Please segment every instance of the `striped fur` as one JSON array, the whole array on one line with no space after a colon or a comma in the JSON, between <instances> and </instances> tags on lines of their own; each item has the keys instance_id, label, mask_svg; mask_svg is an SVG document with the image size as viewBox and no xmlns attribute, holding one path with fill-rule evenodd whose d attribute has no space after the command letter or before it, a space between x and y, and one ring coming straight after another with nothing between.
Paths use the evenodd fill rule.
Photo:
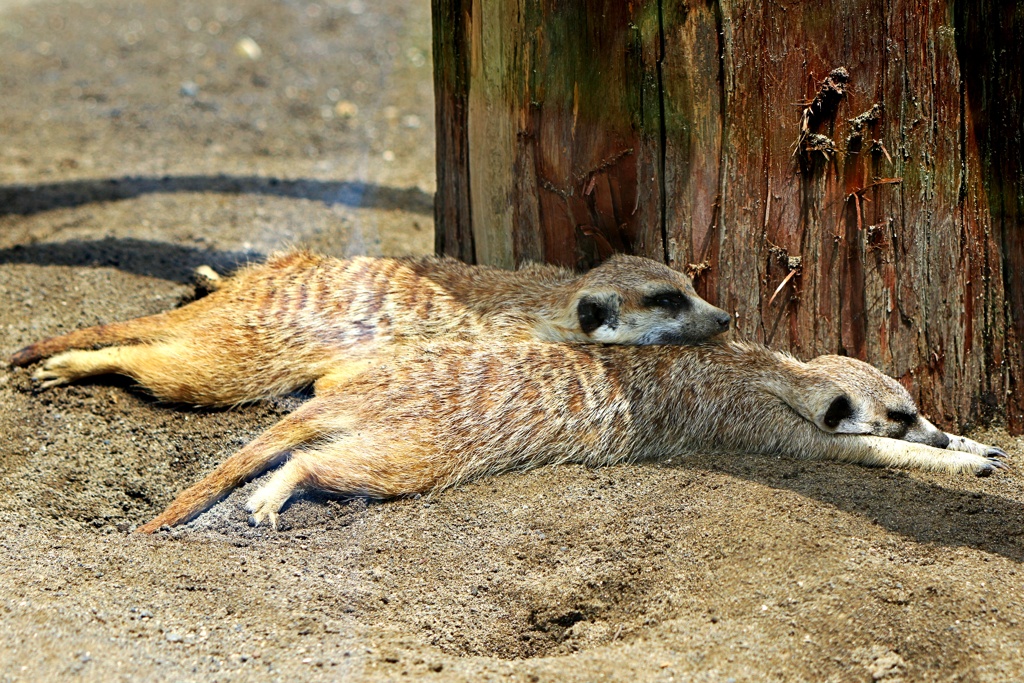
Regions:
<instances>
[{"instance_id":1,"label":"striped fur","mask_svg":"<svg viewBox=\"0 0 1024 683\"><path fill-rule=\"evenodd\" d=\"M447 340L413 345L347 374L230 458L206 478L180 495L161 515L138 530L147 533L191 519L235 487L283 459L287 461L247 504L256 523L266 519L275 524L280 509L296 491L314 489L384 498L438 489L499 472L571 461L594 466L698 452L779 455L948 472L990 473L1002 467L1002 451L971 442L978 449L946 450L920 441L944 445L949 441L919 415L906 389L868 364L852 359L826 355L807 364L757 345L738 343L642 347L544 344L535 342L478 344ZM823 418L838 402L851 408L836 424ZM890 419L889 414L913 415L914 421Z\"/></svg>"},{"instance_id":2,"label":"striped fur","mask_svg":"<svg viewBox=\"0 0 1024 683\"><path fill-rule=\"evenodd\" d=\"M267 263L244 268L232 277L216 281L215 292L179 309L126 322L103 325L40 341L14 354L10 363L21 366L49 357L33 377L45 388L96 374L118 373L130 376L159 399L203 405L231 405L292 391L322 378L336 363L374 354L396 340L454 335L473 338L486 332L496 338L628 344L698 343L727 329L729 316L696 296L689 278L657 262L633 256L617 256L584 274L546 265L532 265L515 272L469 265L447 258L400 259L376 258L334 259L299 250L272 257ZM657 292L677 292L685 306L674 308L652 303ZM595 326L582 329L579 315L585 304L592 320Z\"/></svg>"}]
</instances>

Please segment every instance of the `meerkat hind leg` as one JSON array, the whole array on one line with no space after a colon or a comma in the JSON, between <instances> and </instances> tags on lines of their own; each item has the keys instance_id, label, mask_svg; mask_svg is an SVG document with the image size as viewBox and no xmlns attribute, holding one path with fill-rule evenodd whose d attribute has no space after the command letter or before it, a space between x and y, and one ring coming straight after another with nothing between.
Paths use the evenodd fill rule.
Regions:
<instances>
[{"instance_id":1,"label":"meerkat hind leg","mask_svg":"<svg viewBox=\"0 0 1024 683\"><path fill-rule=\"evenodd\" d=\"M231 370L186 342L175 341L110 347L95 350L72 350L61 353L46 360L40 369L33 374L33 379L44 389L87 377L108 374L118 374L130 377L157 399L202 405L231 405L254 397L236 390L234 386L224 382L224 376L231 376Z\"/></svg>"},{"instance_id":2,"label":"meerkat hind leg","mask_svg":"<svg viewBox=\"0 0 1024 683\"><path fill-rule=\"evenodd\" d=\"M297 490L322 490L336 493L385 498L424 492L436 486L444 478L443 469L420 447L389 435L376 432L371 428L310 449L294 451L289 459L247 502L246 509L251 513L250 522L256 527L265 519L276 529L278 512Z\"/></svg>"},{"instance_id":3,"label":"meerkat hind leg","mask_svg":"<svg viewBox=\"0 0 1024 683\"><path fill-rule=\"evenodd\" d=\"M158 516L136 530L143 533L152 533L164 525L173 526L188 521L209 508L234 489L262 473L289 453L311 442L348 427L345 416L336 414L328 409L321 400L313 398L272 426L231 456L206 477L183 492ZM280 501L277 510L286 501L287 497Z\"/></svg>"},{"instance_id":4,"label":"meerkat hind leg","mask_svg":"<svg viewBox=\"0 0 1024 683\"><path fill-rule=\"evenodd\" d=\"M66 384L82 378L106 374L131 374L128 370L130 363L126 363L126 349L145 347L118 347L114 346L96 350L72 350L60 353L46 360L42 366L32 375L32 379L38 383L41 389Z\"/></svg>"}]
</instances>

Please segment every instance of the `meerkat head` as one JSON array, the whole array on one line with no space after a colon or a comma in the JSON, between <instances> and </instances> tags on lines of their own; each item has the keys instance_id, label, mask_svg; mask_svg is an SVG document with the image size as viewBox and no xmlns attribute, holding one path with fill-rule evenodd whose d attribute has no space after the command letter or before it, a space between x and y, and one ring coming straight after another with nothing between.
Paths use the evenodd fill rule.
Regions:
<instances>
[{"instance_id":1,"label":"meerkat head","mask_svg":"<svg viewBox=\"0 0 1024 683\"><path fill-rule=\"evenodd\" d=\"M871 435L892 438L944 448L950 443L946 434L920 415L917 407L909 393L900 383L868 364L853 358L825 354L805 364L814 370L814 377L804 386L794 391L799 395L785 400L799 413L824 431L831 433Z\"/></svg>"},{"instance_id":2,"label":"meerkat head","mask_svg":"<svg viewBox=\"0 0 1024 683\"><path fill-rule=\"evenodd\" d=\"M689 277L653 260L631 256L617 255L588 272L578 280L571 306L583 340L611 344L640 345L665 344L696 344L726 331L730 322L730 314L713 306L698 296Z\"/></svg>"}]
</instances>

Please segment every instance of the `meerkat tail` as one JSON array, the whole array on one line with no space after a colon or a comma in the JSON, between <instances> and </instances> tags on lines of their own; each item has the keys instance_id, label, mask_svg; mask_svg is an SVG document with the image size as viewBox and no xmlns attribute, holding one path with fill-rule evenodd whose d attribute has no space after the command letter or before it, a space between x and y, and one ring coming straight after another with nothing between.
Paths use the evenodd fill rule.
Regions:
<instances>
[{"instance_id":1,"label":"meerkat tail","mask_svg":"<svg viewBox=\"0 0 1024 683\"><path fill-rule=\"evenodd\" d=\"M11 356L9 361L12 366L26 366L40 360L71 349L93 349L116 344L139 343L153 339L173 321L172 311L127 321L95 326L74 331L67 334L48 338L25 347Z\"/></svg>"},{"instance_id":2,"label":"meerkat tail","mask_svg":"<svg viewBox=\"0 0 1024 683\"><path fill-rule=\"evenodd\" d=\"M312 399L298 410L281 420L229 458L201 481L184 491L157 517L135 530L140 533L150 534L165 526L172 526L187 522L213 505L237 487L252 479L271 467L292 449L323 435L325 430L318 419L323 411L316 399Z\"/></svg>"}]
</instances>

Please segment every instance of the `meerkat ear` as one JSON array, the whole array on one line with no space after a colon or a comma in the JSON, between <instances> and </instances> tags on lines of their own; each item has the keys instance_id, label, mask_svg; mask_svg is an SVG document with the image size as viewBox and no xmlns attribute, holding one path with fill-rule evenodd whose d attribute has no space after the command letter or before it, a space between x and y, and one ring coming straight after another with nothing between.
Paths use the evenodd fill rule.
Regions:
<instances>
[{"instance_id":1,"label":"meerkat ear","mask_svg":"<svg viewBox=\"0 0 1024 683\"><path fill-rule=\"evenodd\" d=\"M848 419L855 416L857 409L852 398L830 379L817 378L811 381L782 381L769 383L765 388L783 401L799 415L825 432L831 433L842 432L857 433Z\"/></svg>"},{"instance_id":2,"label":"meerkat ear","mask_svg":"<svg viewBox=\"0 0 1024 683\"><path fill-rule=\"evenodd\" d=\"M842 421L852 416L855 411L849 399L845 394L842 394L831 401L820 422L833 431L837 429Z\"/></svg>"},{"instance_id":3,"label":"meerkat ear","mask_svg":"<svg viewBox=\"0 0 1024 683\"><path fill-rule=\"evenodd\" d=\"M578 321L583 332L589 334L602 326L613 328L617 326L621 300L615 293L604 296L589 295L581 297L577 306Z\"/></svg>"}]
</instances>

